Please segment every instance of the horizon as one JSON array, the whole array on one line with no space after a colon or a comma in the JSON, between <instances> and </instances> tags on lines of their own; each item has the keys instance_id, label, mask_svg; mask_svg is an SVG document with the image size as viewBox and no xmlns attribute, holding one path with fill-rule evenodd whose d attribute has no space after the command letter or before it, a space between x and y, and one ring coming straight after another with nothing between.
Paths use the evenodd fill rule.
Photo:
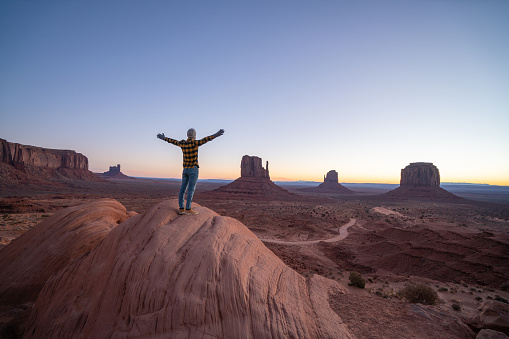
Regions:
<instances>
[{"instance_id":1,"label":"horizon","mask_svg":"<svg viewBox=\"0 0 509 339\"><path fill-rule=\"evenodd\" d=\"M278 181L319 181L331 169L338 171L341 182L399 184L401 169L413 162L431 162L439 169L442 181L509 186L509 33L509 1L473 2L446 0L438 2L391 0L383 3L371 0L312 3L300 2L212 3L200 0L193 3L123 1L121 5L112 1L65 2L52 0L43 2L0 2L0 47L4 53L0 59L0 137L14 143L54 149L71 149L88 157L90 171L101 173L120 163L126 175L178 179L182 170L182 150L155 138L159 132L178 140L185 138L187 128L196 128L198 140L224 128L225 134L199 148L200 178L238 178L241 156L248 154L269 162L270 175Z\"/></svg>"}]
</instances>

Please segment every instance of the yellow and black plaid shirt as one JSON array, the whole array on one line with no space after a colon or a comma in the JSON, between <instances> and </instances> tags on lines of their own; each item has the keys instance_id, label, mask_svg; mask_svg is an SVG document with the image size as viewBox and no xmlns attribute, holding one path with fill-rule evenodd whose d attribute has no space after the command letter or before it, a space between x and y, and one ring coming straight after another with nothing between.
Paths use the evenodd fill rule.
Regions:
<instances>
[{"instance_id":1,"label":"yellow and black plaid shirt","mask_svg":"<svg viewBox=\"0 0 509 339\"><path fill-rule=\"evenodd\" d=\"M188 168L199 167L198 160L198 147L215 138L216 137L212 135L204 138L200 140L196 140L189 138L185 140L178 141L170 138L163 138L167 142L175 145L181 147L183 154L183 167Z\"/></svg>"}]
</instances>

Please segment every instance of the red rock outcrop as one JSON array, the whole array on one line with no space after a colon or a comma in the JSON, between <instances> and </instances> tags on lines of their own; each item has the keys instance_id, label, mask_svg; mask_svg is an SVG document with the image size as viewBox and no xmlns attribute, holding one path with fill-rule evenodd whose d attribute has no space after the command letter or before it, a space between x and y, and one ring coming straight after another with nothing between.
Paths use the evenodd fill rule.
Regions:
<instances>
[{"instance_id":1,"label":"red rock outcrop","mask_svg":"<svg viewBox=\"0 0 509 339\"><path fill-rule=\"evenodd\" d=\"M398 199L402 198L403 199L412 198L422 200L433 200L456 201L465 200L445 190L440 187L440 176L438 168L431 163L421 162L416 163L411 163L403 169L401 171L400 187L397 188L384 194L386 197Z\"/></svg>"},{"instance_id":2,"label":"red rock outcrop","mask_svg":"<svg viewBox=\"0 0 509 339\"><path fill-rule=\"evenodd\" d=\"M439 171L437 167L431 163L421 162L411 163L403 169L401 171L401 176L400 185L423 186L440 186L440 176Z\"/></svg>"},{"instance_id":3,"label":"red rock outcrop","mask_svg":"<svg viewBox=\"0 0 509 339\"><path fill-rule=\"evenodd\" d=\"M221 198L225 199L234 198L248 199L252 198L257 199L295 199L300 196L289 192L283 188L277 185L270 180L267 161L265 170L262 166L262 159L258 157L245 155L242 159L241 164L241 177L230 183L214 190L198 194L197 197L211 198Z\"/></svg>"},{"instance_id":4,"label":"red rock outcrop","mask_svg":"<svg viewBox=\"0 0 509 339\"><path fill-rule=\"evenodd\" d=\"M104 199L82 205L67 208L56 213L20 236L0 250L0 301L2 305L12 305L35 300L49 277L62 269L74 260L97 246L115 226L128 218L125 208L115 200Z\"/></svg>"},{"instance_id":5,"label":"red rock outcrop","mask_svg":"<svg viewBox=\"0 0 509 339\"><path fill-rule=\"evenodd\" d=\"M262 163L262 159L256 156L252 156L244 155L241 162L241 177L258 178L265 178L270 179L268 167L268 160L266 163L266 168L263 168Z\"/></svg>"},{"instance_id":6,"label":"red rock outcrop","mask_svg":"<svg viewBox=\"0 0 509 339\"><path fill-rule=\"evenodd\" d=\"M175 199L157 204L143 214L132 217L112 230L98 246L50 278L37 299L27 324L26 338L117 338L121 337L154 338L354 338L341 319L330 307L328 297L333 290L348 294L337 282L317 276L307 279L288 267L276 256L244 225L232 218L220 216L214 212L198 205L192 206L200 213L193 217L176 215L178 204Z\"/></svg>"},{"instance_id":7,"label":"red rock outcrop","mask_svg":"<svg viewBox=\"0 0 509 339\"><path fill-rule=\"evenodd\" d=\"M336 170L332 170L327 173L326 177L324 174L324 182L318 186L313 188L308 188L302 189L302 191L311 192L321 193L336 194L354 194L355 192L347 188L339 183L338 174Z\"/></svg>"},{"instance_id":8,"label":"red rock outcrop","mask_svg":"<svg viewBox=\"0 0 509 339\"><path fill-rule=\"evenodd\" d=\"M101 178L108 179L135 179L124 174L120 171L120 164L116 165L118 166L111 166L109 167L109 171L99 174L98 174Z\"/></svg>"},{"instance_id":9,"label":"red rock outcrop","mask_svg":"<svg viewBox=\"0 0 509 339\"><path fill-rule=\"evenodd\" d=\"M14 143L10 143L3 139L0 139L0 158L1 162L0 171L2 174L2 179L0 183L35 182L56 181L64 179L72 179L92 181L101 181L98 177L88 170L88 158L81 154L71 150L62 150L50 149Z\"/></svg>"}]
</instances>

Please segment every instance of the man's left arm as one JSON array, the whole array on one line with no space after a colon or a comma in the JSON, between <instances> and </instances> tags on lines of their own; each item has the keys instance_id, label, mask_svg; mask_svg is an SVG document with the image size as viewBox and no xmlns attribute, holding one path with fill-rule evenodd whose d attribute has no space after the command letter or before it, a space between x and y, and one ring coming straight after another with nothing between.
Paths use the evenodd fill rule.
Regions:
<instances>
[{"instance_id":1,"label":"man's left arm","mask_svg":"<svg viewBox=\"0 0 509 339\"><path fill-rule=\"evenodd\" d=\"M224 129L220 129L219 131L214 134L210 136L208 136L204 138L197 141L198 145L200 146L206 143L207 142L212 140L224 134Z\"/></svg>"}]
</instances>

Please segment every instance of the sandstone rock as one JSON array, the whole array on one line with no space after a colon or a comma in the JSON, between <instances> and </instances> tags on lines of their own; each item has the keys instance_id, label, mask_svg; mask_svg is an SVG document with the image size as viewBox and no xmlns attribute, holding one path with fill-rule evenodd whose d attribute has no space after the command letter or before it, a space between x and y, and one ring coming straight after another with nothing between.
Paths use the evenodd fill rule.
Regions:
<instances>
[{"instance_id":1,"label":"sandstone rock","mask_svg":"<svg viewBox=\"0 0 509 339\"><path fill-rule=\"evenodd\" d=\"M208 197L226 199L230 198L239 199L239 198L246 199L254 198L255 199L293 199L298 198L298 195L289 192L283 188L273 183L270 179L268 168L268 160L266 163L266 168L262 168L262 159L258 157L245 155L242 159L241 164L241 177L230 183L217 189L196 195L199 197Z\"/></svg>"},{"instance_id":2,"label":"sandstone rock","mask_svg":"<svg viewBox=\"0 0 509 339\"><path fill-rule=\"evenodd\" d=\"M128 218L125 208L115 200L104 199L82 205L68 208L61 210L15 239L11 243L0 250L0 305L12 305L35 300L49 277L66 266L74 260L95 247L109 232L115 226Z\"/></svg>"},{"instance_id":3,"label":"sandstone rock","mask_svg":"<svg viewBox=\"0 0 509 339\"><path fill-rule=\"evenodd\" d=\"M488 329L483 329L477 334L476 339L505 339L509 338L507 335L501 332L496 331Z\"/></svg>"},{"instance_id":4,"label":"sandstone rock","mask_svg":"<svg viewBox=\"0 0 509 339\"><path fill-rule=\"evenodd\" d=\"M338 174L338 172L334 170L332 170L328 172L326 176L324 176L324 183L339 183Z\"/></svg>"},{"instance_id":5,"label":"sandstone rock","mask_svg":"<svg viewBox=\"0 0 509 339\"><path fill-rule=\"evenodd\" d=\"M474 317L470 319L469 324L471 327L479 329L489 329L505 333L507 335L509 335L509 304L493 300L489 300L484 302L480 309L480 313Z\"/></svg>"},{"instance_id":6,"label":"sandstone rock","mask_svg":"<svg viewBox=\"0 0 509 339\"><path fill-rule=\"evenodd\" d=\"M440 176L438 168L431 163L421 162L412 163L401 170L401 178L400 185L427 186L440 186Z\"/></svg>"},{"instance_id":7,"label":"sandstone rock","mask_svg":"<svg viewBox=\"0 0 509 339\"><path fill-rule=\"evenodd\" d=\"M135 179L124 174L120 171L120 164L116 165L118 166L110 166L108 171L101 174L97 174L101 177L107 179Z\"/></svg>"},{"instance_id":8,"label":"sandstone rock","mask_svg":"<svg viewBox=\"0 0 509 339\"><path fill-rule=\"evenodd\" d=\"M301 191L321 193L336 194L351 194L355 193L355 192L345 187L339 183L338 174L336 170L332 170L327 173L326 177L324 174L324 182L317 187L309 188L305 188Z\"/></svg>"},{"instance_id":9,"label":"sandstone rock","mask_svg":"<svg viewBox=\"0 0 509 339\"><path fill-rule=\"evenodd\" d=\"M259 178L263 178L270 179L268 167L268 160L266 163L266 168L262 168L262 159L256 156L252 156L244 155L241 162L241 177Z\"/></svg>"},{"instance_id":10,"label":"sandstone rock","mask_svg":"<svg viewBox=\"0 0 509 339\"><path fill-rule=\"evenodd\" d=\"M410 198L418 200L424 200L460 202L465 200L445 190L440 187L440 176L438 168L431 163L418 162L416 163L411 163L403 169L401 171L401 175L400 186L397 188L384 194L385 197L396 199L406 199Z\"/></svg>"},{"instance_id":11,"label":"sandstone rock","mask_svg":"<svg viewBox=\"0 0 509 339\"><path fill-rule=\"evenodd\" d=\"M40 183L48 181L59 181L63 179L73 179L91 181L102 181L97 176L88 170L88 158L81 154L71 150L62 150L50 149L7 142L6 140L0 138L0 158L1 162L0 171L3 175L0 179L0 183L8 183L31 182Z\"/></svg>"},{"instance_id":12,"label":"sandstone rock","mask_svg":"<svg viewBox=\"0 0 509 339\"><path fill-rule=\"evenodd\" d=\"M348 293L336 282L316 275L307 280L287 266L276 256L246 227L235 219L219 216L214 212L197 204L192 207L200 213L195 216L177 216L178 203L175 199L157 204L143 214L134 216L112 230L104 240L89 253L76 260L49 280L38 297L27 324L26 338L117 338L121 337L154 338L354 338L341 319L330 307L328 297L333 290Z\"/></svg>"},{"instance_id":13,"label":"sandstone rock","mask_svg":"<svg viewBox=\"0 0 509 339\"><path fill-rule=\"evenodd\" d=\"M6 148L7 143L11 154L9 154L4 150L2 151L3 155L1 157L3 162L22 165L23 166L30 166L54 169L62 168L88 170L88 159L83 155L70 150L62 150L50 149L14 143L10 143L2 139L0 139L2 143L2 149Z\"/></svg>"}]
</instances>

